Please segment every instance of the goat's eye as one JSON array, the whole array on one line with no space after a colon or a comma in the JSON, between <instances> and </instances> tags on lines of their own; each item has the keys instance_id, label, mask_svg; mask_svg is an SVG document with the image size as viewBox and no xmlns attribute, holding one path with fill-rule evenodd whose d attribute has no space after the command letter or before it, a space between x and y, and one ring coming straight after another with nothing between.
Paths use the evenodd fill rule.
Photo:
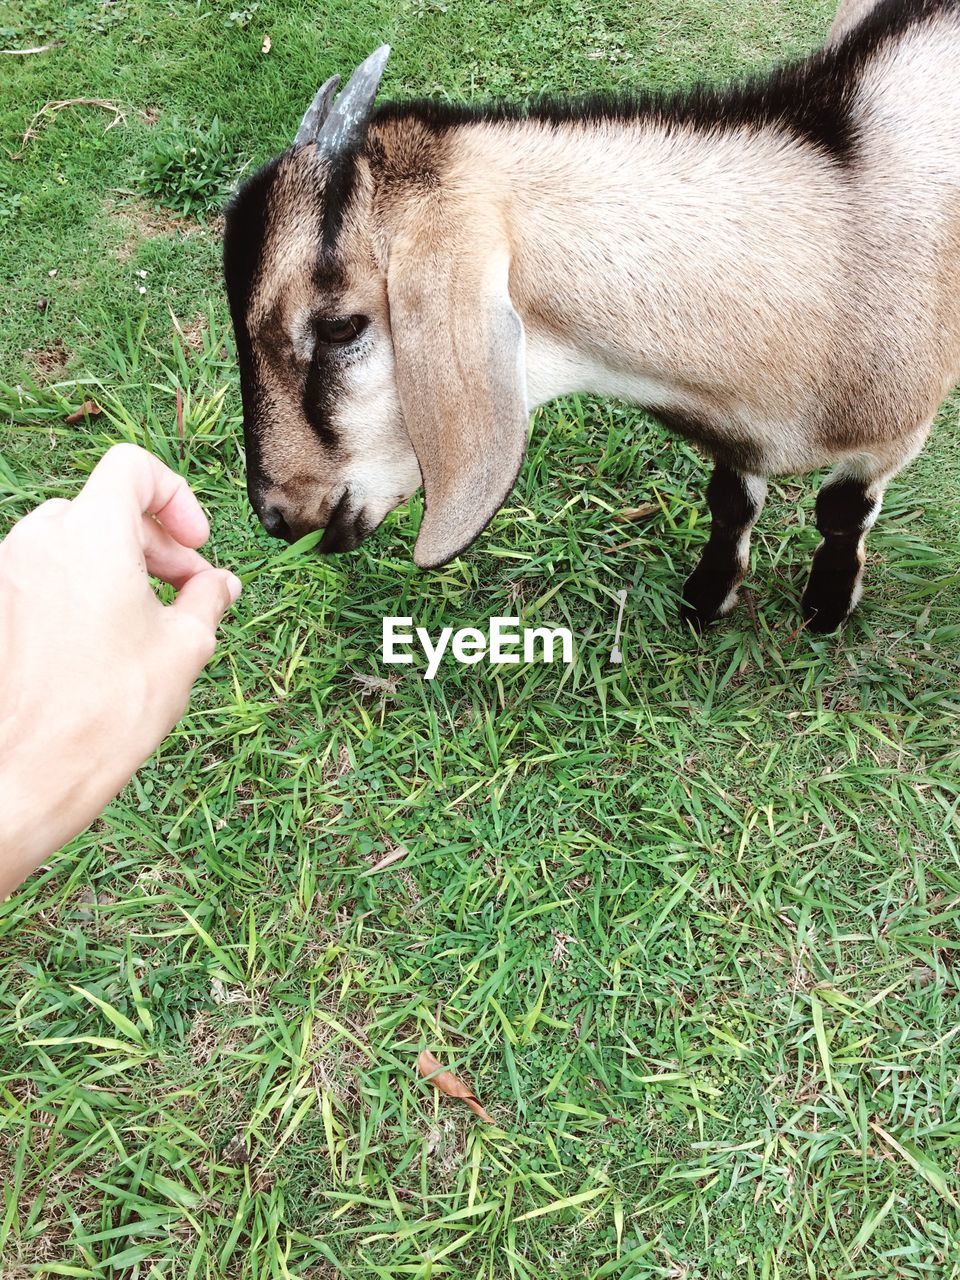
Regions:
<instances>
[{"instance_id":1,"label":"goat's eye","mask_svg":"<svg viewBox=\"0 0 960 1280\"><path fill-rule=\"evenodd\" d=\"M353 315L349 316L321 318L317 320L316 325L317 336L320 342L333 346L344 345L353 341L360 335L367 325L368 321L367 317L362 315Z\"/></svg>"}]
</instances>

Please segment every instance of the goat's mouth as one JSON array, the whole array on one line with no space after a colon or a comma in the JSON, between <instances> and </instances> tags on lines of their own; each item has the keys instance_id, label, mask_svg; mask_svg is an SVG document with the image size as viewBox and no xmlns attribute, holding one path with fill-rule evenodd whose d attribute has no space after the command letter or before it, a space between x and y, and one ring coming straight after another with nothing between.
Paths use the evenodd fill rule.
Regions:
<instances>
[{"instance_id":1,"label":"goat's mouth","mask_svg":"<svg viewBox=\"0 0 960 1280\"><path fill-rule=\"evenodd\" d=\"M350 491L346 489L327 520L323 536L316 548L318 554L337 554L355 550L375 526L366 516L363 509L355 510L351 509Z\"/></svg>"}]
</instances>

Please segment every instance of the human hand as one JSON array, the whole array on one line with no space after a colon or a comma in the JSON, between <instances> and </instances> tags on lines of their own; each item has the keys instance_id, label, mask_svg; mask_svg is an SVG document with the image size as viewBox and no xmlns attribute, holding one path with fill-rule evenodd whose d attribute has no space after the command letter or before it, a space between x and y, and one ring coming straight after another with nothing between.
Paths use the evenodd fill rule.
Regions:
<instances>
[{"instance_id":1,"label":"human hand","mask_svg":"<svg viewBox=\"0 0 960 1280\"><path fill-rule=\"evenodd\" d=\"M215 626L240 593L239 578L210 564L197 550L210 536L207 520L185 480L144 450L124 443L108 450L75 500L50 499L18 522L0 547L0 900L47 856L90 823L155 749L183 713L194 681L215 650ZM173 605L163 607L152 588L148 574L173 585L178 593Z\"/></svg>"}]
</instances>

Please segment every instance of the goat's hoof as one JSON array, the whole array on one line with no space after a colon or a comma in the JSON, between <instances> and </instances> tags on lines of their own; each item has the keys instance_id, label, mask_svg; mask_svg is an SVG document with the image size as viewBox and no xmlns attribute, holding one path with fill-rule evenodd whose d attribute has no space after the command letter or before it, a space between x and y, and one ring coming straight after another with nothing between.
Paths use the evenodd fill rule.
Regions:
<instances>
[{"instance_id":1,"label":"goat's hoof","mask_svg":"<svg viewBox=\"0 0 960 1280\"><path fill-rule=\"evenodd\" d=\"M702 632L730 610L737 601L737 581L725 575L701 571L698 567L688 578L684 585L680 610L681 620L693 626L698 632Z\"/></svg>"},{"instance_id":2,"label":"goat's hoof","mask_svg":"<svg viewBox=\"0 0 960 1280\"><path fill-rule=\"evenodd\" d=\"M804 595L802 609L806 630L816 634L827 634L838 631L850 612L835 600L818 600Z\"/></svg>"},{"instance_id":3,"label":"goat's hoof","mask_svg":"<svg viewBox=\"0 0 960 1280\"><path fill-rule=\"evenodd\" d=\"M704 632L714 620L714 618L707 618L684 600L680 606L680 620L693 628L697 632Z\"/></svg>"},{"instance_id":4,"label":"goat's hoof","mask_svg":"<svg viewBox=\"0 0 960 1280\"><path fill-rule=\"evenodd\" d=\"M682 623L690 625L698 633L702 633L718 619L719 613L715 612L711 614L705 613L685 599L680 604L680 618Z\"/></svg>"}]
</instances>

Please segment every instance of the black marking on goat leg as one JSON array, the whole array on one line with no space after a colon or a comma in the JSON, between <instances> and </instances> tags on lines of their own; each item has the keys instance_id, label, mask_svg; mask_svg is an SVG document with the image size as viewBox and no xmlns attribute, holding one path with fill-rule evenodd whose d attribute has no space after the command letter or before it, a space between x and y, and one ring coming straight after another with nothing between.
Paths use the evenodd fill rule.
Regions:
<instances>
[{"instance_id":1,"label":"black marking on goat leg","mask_svg":"<svg viewBox=\"0 0 960 1280\"><path fill-rule=\"evenodd\" d=\"M717 618L744 575L746 568L744 540L759 513L761 504L751 492L745 475L722 463L717 463L707 490L707 500L711 513L710 536L697 567L684 584L681 618L701 630Z\"/></svg>"},{"instance_id":2,"label":"black marking on goat leg","mask_svg":"<svg viewBox=\"0 0 960 1280\"><path fill-rule=\"evenodd\" d=\"M870 497L867 482L853 479L841 479L824 485L819 492L816 504L816 524L824 538L814 555L810 577L802 601L803 615L810 631L826 634L837 629L853 608L863 565L862 540L874 511L875 499Z\"/></svg>"}]
</instances>

